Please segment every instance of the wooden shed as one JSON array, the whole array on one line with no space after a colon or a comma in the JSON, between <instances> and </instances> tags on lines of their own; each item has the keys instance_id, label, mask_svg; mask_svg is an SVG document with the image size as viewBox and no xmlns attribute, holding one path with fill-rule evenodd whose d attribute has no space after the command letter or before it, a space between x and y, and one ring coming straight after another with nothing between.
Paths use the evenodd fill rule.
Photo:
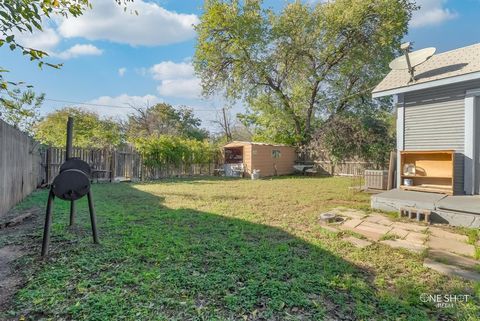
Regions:
<instances>
[{"instance_id":1,"label":"wooden shed","mask_svg":"<svg viewBox=\"0 0 480 321\"><path fill-rule=\"evenodd\" d=\"M253 170L259 170L261 177L280 175L285 175L293 173L296 156L296 152L294 147L285 145L238 141L234 141L224 146L225 168L225 172L227 176L235 176L231 169L241 169L244 175L248 175L252 174Z\"/></svg>"}]
</instances>

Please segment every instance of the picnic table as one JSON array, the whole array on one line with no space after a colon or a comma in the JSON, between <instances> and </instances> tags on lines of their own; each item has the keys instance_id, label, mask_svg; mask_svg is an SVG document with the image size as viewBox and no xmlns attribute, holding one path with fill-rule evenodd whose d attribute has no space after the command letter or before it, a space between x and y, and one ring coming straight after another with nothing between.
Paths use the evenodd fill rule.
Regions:
<instances>
[{"instance_id":1,"label":"picnic table","mask_svg":"<svg viewBox=\"0 0 480 321\"><path fill-rule=\"evenodd\" d=\"M294 171L301 172L305 176L308 170L312 170L314 167L314 165L312 164L307 165L305 164L298 164L293 166L293 168L296 170Z\"/></svg>"}]
</instances>

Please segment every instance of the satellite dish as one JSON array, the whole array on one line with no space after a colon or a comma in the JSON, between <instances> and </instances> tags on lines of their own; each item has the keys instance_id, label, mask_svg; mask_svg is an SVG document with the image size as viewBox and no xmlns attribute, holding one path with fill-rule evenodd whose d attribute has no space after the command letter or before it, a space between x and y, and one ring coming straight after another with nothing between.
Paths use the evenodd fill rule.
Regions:
<instances>
[{"instance_id":1,"label":"satellite dish","mask_svg":"<svg viewBox=\"0 0 480 321\"><path fill-rule=\"evenodd\" d=\"M388 66L393 70L403 70L408 69L411 77L410 81L415 83L415 74L414 76L415 67L423 63L429 59L435 54L436 48L432 47L410 52L411 46L410 41L401 45L402 51L406 54L397 58L392 61Z\"/></svg>"}]
</instances>

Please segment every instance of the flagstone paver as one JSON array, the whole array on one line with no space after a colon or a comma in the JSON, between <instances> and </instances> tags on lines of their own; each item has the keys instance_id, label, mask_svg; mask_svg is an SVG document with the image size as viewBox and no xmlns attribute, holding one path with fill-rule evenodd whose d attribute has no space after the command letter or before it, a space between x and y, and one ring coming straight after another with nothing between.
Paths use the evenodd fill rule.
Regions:
<instances>
[{"instance_id":1,"label":"flagstone paver","mask_svg":"<svg viewBox=\"0 0 480 321\"><path fill-rule=\"evenodd\" d=\"M410 231L399 228L393 228L387 233L395 235L403 239L404 238L410 233Z\"/></svg>"},{"instance_id":2,"label":"flagstone paver","mask_svg":"<svg viewBox=\"0 0 480 321\"><path fill-rule=\"evenodd\" d=\"M437 272L451 276L457 276L461 277L465 279L476 281L480 281L480 273L472 271L465 270L453 265L450 265L442 263L426 258L423 265L427 267L437 271Z\"/></svg>"},{"instance_id":3,"label":"flagstone paver","mask_svg":"<svg viewBox=\"0 0 480 321\"><path fill-rule=\"evenodd\" d=\"M451 232L436 226L428 226L420 224L414 221L410 222L402 222L394 221L383 215L375 213L368 216L359 210L352 210L342 209L335 212L337 214L349 218L337 227L344 230L349 230L366 237L369 241L350 236L346 237L342 240L352 243L356 247L363 248L371 244L375 241L389 246L393 248L401 248L418 253L421 253L428 248L428 255L424 262L424 266L448 275L454 275L473 280L480 280L480 273L471 270L477 269L480 265L480 261L469 257L475 257L475 246L467 243L468 237L464 235ZM398 237L397 239L382 239L387 235L394 235ZM480 247L480 240L475 244Z\"/></svg>"},{"instance_id":4,"label":"flagstone paver","mask_svg":"<svg viewBox=\"0 0 480 321\"><path fill-rule=\"evenodd\" d=\"M428 237L428 235L427 234L414 232L409 232L405 238L405 240L416 244L424 244Z\"/></svg>"},{"instance_id":5,"label":"flagstone paver","mask_svg":"<svg viewBox=\"0 0 480 321\"><path fill-rule=\"evenodd\" d=\"M350 220L346 220L341 226L343 228L347 229L351 229L355 228L355 227L363 222L361 219L348 219Z\"/></svg>"},{"instance_id":6,"label":"flagstone paver","mask_svg":"<svg viewBox=\"0 0 480 321\"><path fill-rule=\"evenodd\" d=\"M326 225L321 225L321 229L322 228L329 231L330 232L335 233L339 233L340 231L340 230L336 228L325 224Z\"/></svg>"},{"instance_id":7,"label":"flagstone paver","mask_svg":"<svg viewBox=\"0 0 480 321\"><path fill-rule=\"evenodd\" d=\"M365 221L375 223L377 223L385 218L384 216L377 214L373 214L375 215L371 215L365 218Z\"/></svg>"},{"instance_id":8,"label":"flagstone paver","mask_svg":"<svg viewBox=\"0 0 480 321\"><path fill-rule=\"evenodd\" d=\"M451 239L437 237L435 236L430 236L426 245L433 249L444 250L458 254L467 256L474 257L475 253L475 248L473 245L463 242Z\"/></svg>"},{"instance_id":9,"label":"flagstone paver","mask_svg":"<svg viewBox=\"0 0 480 321\"><path fill-rule=\"evenodd\" d=\"M428 252L428 257L437 261L444 263L463 267L471 269L474 269L480 266L480 261L455 254L447 251L430 249Z\"/></svg>"},{"instance_id":10,"label":"flagstone paver","mask_svg":"<svg viewBox=\"0 0 480 321\"><path fill-rule=\"evenodd\" d=\"M389 232L391 228L379 224L367 222L364 222L354 228L353 231L362 235L368 238L369 239L376 241L380 240L385 234Z\"/></svg>"},{"instance_id":11,"label":"flagstone paver","mask_svg":"<svg viewBox=\"0 0 480 321\"><path fill-rule=\"evenodd\" d=\"M428 228L428 226L424 226L413 223L396 222L395 221L393 225L392 223L392 227L396 227L412 231L417 232L423 232L427 230Z\"/></svg>"},{"instance_id":12,"label":"flagstone paver","mask_svg":"<svg viewBox=\"0 0 480 321\"><path fill-rule=\"evenodd\" d=\"M401 240L395 239L397 240L384 240L379 242L386 245L387 245L393 248L402 248L416 253L420 253L426 249L426 247L425 246L409 242L405 240Z\"/></svg>"},{"instance_id":13,"label":"flagstone paver","mask_svg":"<svg viewBox=\"0 0 480 321\"><path fill-rule=\"evenodd\" d=\"M467 242L469 238L465 235L463 235L446 231L440 228L435 227L431 227L428 229L431 234L431 235L442 238L453 239L458 241Z\"/></svg>"},{"instance_id":14,"label":"flagstone paver","mask_svg":"<svg viewBox=\"0 0 480 321\"><path fill-rule=\"evenodd\" d=\"M352 244L358 248L364 248L372 244L372 242L354 237L353 236L349 236L343 239L344 240Z\"/></svg>"},{"instance_id":15,"label":"flagstone paver","mask_svg":"<svg viewBox=\"0 0 480 321\"><path fill-rule=\"evenodd\" d=\"M354 219L362 219L366 217L367 216L365 212L358 210L351 210L337 209L332 211L338 215L348 217Z\"/></svg>"}]
</instances>

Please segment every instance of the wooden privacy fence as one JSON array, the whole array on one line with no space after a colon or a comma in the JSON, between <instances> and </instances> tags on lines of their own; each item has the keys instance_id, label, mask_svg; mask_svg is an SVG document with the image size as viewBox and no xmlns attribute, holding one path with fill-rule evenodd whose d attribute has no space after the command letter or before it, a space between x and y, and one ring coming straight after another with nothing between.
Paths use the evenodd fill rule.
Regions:
<instances>
[{"instance_id":1,"label":"wooden privacy fence","mask_svg":"<svg viewBox=\"0 0 480 321\"><path fill-rule=\"evenodd\" d=\"M44 177L44 172L41 165L42 158L38 143L33 140L26 134L0 120L0 218L4 217L9 209L22 200L27 196L41 184Z\"/></svg>"},{"instance_id":2,"label":"wooden privacy fence","mask_svg":"<svg viewBox=\"0 0 480 321\"><path fill-rule=\"evenodd\" d=\"M132 146L127 146L117 149L86 149L74 148L72 151L72 157L77 157L87 162L92 167L92 179L99 181L150 180L174 177L179 177L197 175L211 175L216 165L214 162L207 164L181 164L175 165L171 164L157 167L150 167L143 165L143 161L141 156ZM46 183L51 184L54 178L58 175L61 164L65 161L66 149L49 147L42 152L42 165L45 170Z\"/></svg>"}]
</instances>

